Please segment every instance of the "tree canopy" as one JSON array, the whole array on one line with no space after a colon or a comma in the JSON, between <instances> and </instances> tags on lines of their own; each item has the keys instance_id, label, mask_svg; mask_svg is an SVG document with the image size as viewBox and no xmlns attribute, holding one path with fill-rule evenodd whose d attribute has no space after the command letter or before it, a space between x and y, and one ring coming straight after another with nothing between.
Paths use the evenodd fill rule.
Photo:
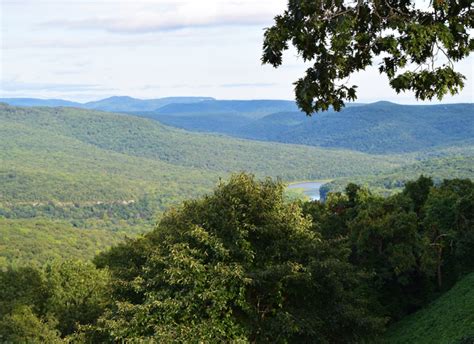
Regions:
<instances>
[{"instance_id":1,"label":"tree canopy","mask_svg":"<svg viewBox=\"0 0 474 344\"><path fill-rule=\"evenodd\" d=\"M99 324L104 332L110 333L113 341L126 340L168 342L213 342L300 343L317 342L321 343L358 342L376 335L383 325L383 320L370 312L368 298L363 290L363 276L348 261L349 250L340 243L330 244L311 228L311 218L303 214L300 206L283 201L283 185L270 180L258 181L246 174L232 176L229 183L220 185L213 194L202 199L186 202L179 208L166 214L155 230L144 238L116 248L96 258L98 266L108 266L116 279L113 283L119 303Z\"/></svg>"},{"instance_id":2,"label":"tree canopy","mask_svg":"<svg viewBox=\"0 0 474 344\"><path fill-rule=\"evenodd\" d=\"M381 342L385 326L416 311L450 288L465 275L474 271L474 183L466 179L445 180L439 184L424 176L408 184L402 192L384 199L355 184L349 184L344 193L330 193L325 202L287 201L283 195L284 185L271 179L259 180L251 175L242 173L219 185L212 194L186 202L166 212L154 230L138 238L130 239L95 257L94 264L75 261L52 262L41 269L31 267L0 269L0 342L57 343L189 343L207 342L258 343L352 343ZM470 333L459 333L459 338Z\"/></svg>"},{"instance_id":3,"label":"tree canopy","mask_svg":"<svg viewBox=\"0 0 474 344\"><path fill-rule=\"evenodd\" d=\"M456 94L463 88L465 77L454 69L454 63L467 57L474 49L474 38L469 34L474 25L474 10L472 0L432 0L428 1L400 0L290 0L286 11L275 18L274 26L266 29L264 37L262 62L278 67L282 64L283 52L292 44L305 62L311 62L312 66L307 69L305 76L295 82L295 93L298 106L309 115L314 112L327 110L331 107L338 111L343 107L345 101L354 101L357 96L356 91L357 85L348 85L350 76L377 62L381 73L388 77L390 85L398 93L404 91L413 91L418 100L442 99L447 93Z\"/></svg>"}]
</instances>

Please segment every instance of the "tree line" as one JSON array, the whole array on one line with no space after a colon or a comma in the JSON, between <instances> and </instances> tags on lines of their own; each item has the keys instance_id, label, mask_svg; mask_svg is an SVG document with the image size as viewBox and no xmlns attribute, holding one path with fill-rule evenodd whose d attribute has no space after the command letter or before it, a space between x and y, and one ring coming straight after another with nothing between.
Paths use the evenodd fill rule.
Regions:
<instances>
[{"instance_id":1,"label":"tree line","mask_svg":"<svg viewBox=\"0 0 474 344\"><path fill-rule=\"evenodd\" d=\"M137 239L130 239L96 256L92 263L66 261L50 264L41 269L29 267L3 270L0 275L0 342L168 342L341 343L378 341L390 324L419 309L449 289L462 277L474 269L474 183L466 179L445 180L435 185L431 179L423 176L406 184L402 192L385 198L378 196L355 184L349 184L343 193L330 193L325 202L286 201L283 195L285 184L270 179L260 180L243 172L218 185L212 194L186 202L166 212L154 230Z\"/></svg>"}]
</instances>

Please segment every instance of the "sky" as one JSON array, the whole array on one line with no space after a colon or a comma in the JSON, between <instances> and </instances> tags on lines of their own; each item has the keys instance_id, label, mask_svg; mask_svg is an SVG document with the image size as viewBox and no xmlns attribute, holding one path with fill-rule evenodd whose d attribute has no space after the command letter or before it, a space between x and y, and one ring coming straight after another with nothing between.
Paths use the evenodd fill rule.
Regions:
<instances>
[{"instance_id":1,"label":"sky","mask_svg":"<svg viewBox=\"0 0 474 344\"><path fill-rule=\"evenodd\" d=\"M170 96L209 96L221 99L294 99L292 83L304 74L306 66L293 49L285 53L283 66L277 69L260 63L264 28L272 25L273 17L283 12L287 0L50 0L0 0L0 45L0 97L58 98L83 102L118 95L126 95L139 98L158 98ZM375 66L350 78L352 83L359 85L357 102L370 102L384 100L407 104L418 103L411 93L397 95L388 85L386 77L380 76ZM474 102L474 55L457 64L457 69L467 77L465 89L458 95L446 98L443 102Z\"/></svg>"}]
</instances>

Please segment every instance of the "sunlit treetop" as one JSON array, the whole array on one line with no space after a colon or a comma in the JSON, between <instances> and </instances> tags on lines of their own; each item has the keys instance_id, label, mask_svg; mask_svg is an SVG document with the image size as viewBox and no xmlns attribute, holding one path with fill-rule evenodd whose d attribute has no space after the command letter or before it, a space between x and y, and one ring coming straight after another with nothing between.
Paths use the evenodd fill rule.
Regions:
<instances>
[{"instance_id":1,"label":"sunlit treetop","mask_svg":"<svg viewBox=\"0 0 474 344\"><path fill-rule=\"evenodd\" d=\"M357 85L350 85L349 77L355 72L360 71L373 64L378 64L379 71L387 76L391 87L398 93L405 91L413 91L417 99L424 100L441 99L447 94L455 95L463 88L465 76L455 71L454 62L464 59L474 50L474 39L471 34L474 23L473 0L373 0L369 1L357 0L289 0L287 9L283 14L276 17L274 25L265 30L262 61L277 67L281 65L283 52L292 44L304 61L312 64L306 71L305 75L294 83L297 105L309 115L315 112L327 110L331 107L338 111L343 107L346 101L354 101L357 97Z\"/></svg>"}]
</instances>

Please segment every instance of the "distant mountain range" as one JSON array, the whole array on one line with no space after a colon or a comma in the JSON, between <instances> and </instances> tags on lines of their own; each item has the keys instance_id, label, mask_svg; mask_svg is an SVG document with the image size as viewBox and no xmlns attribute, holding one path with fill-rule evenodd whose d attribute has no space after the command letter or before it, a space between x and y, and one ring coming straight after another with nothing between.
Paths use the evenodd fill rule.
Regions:
<instances>
[{"instance_id":1,"label":"distant mountain range","mask_svg":"<svg viewBox=\"0 0 474 344\"><path fill-rule=\"evenodd\" d=\"M155 119L165 124L188 130L206 132L216 132L247 139L309 145L321 147L342 148L378 154L414 152L458 143L462 145L474 138L474 104L424 105L400 105L388 102L380 102L369 104L359 104L346 107L340 112L329 111L308 117L301 112L293 110L283 110L264 115L266 111L273 109L269 104L258 109L248 102L246 108L234 106L232 101L214 101L189 104L171 104L152 112L137 112L133 114ZM274 109L279 105L290 107L295 104L275 103ZM228 111L215 111L216 107L223 110L224 106L232 109Z\"/></svg>"},{"instance_id":2,"label":"distant mountain range","mask_svg":"<svg viewBox=\"0 0 474 344\"><path fill-rule=\"evenodd\" d=\"M170 97L155 99L147 99L143 100L125 96L118 97L112 97L96 101L86 103L79 107L90 109L117 112L142 111L153 111L168 105L171 104L177 104L186 103L186 104L213 100L213 98L207 97Z\"/></svg>"},{"instance_id":3,"label":"distant mountain range","mask_svg":"<svg viewBox=\"0 0 474 344\"><path fill-rule=\"evenodd\" d=\"M115 96L100 100L83 103L62 100L60 99L47 99L25 98L0 98L0 102L15 106L25 106L68 107L73 107L107 111L116 112L139 111L153 111L169 104L190 103L213 100L211 97L170 97L154 99L139 99L126 96Z\"/></svg>"},{"instance_id":4,"label":"distant mountain range","mask_svg":"<svg viewBox=\"0 0 474 344\"><path fill-rule=\"evenodd\" d=\"M400 105L388 102L380 102L369 104L351 104L340 112L329 111L308 117L298 110L295 102L282 100L218 100L208 97L174 97L144 100L128 97L113 97L83 104L61 100L49 100L22 98L0 99L0 102L20 106L64 106L125 113L136 116L150 118L171 126L192 131L220 133L236 137L256 140L355 150L363 152L379 154L413 152L446 146L472 144L474 137L474 104L424 105Z\"/></svg>"},{"instance_id":5,"label":"distant mountain range","mask_svg":"<svg viewBox=\"0 0 474 344\"><path fill-rule=\"evenodd\" d=\"M157 113L165 115L198 116L204 115L223 116L241 116L252 119L260 118L272 113L284 111L299 111L294 101L278 100L217 100L211 97L169 97L153 99L141 99L125 96L114 96L108 98L84 103L68 101L60 99L15 98L0 98L0 103L5 103L12 106L21 106L72 107L114 112L144 112L144 115Z\"/></svg>"},{"instance_id":6,"label":"distant mountain range","mask_svg":"<svg viewBox=\"0 0 474 344\"><path fill-rule=\"evenodd\" d=\"M85 105L77 102L68 101L60 99L48 99L26 98L0 98L0 102L16 106L23 106L28 107L35 106L58 107L62 106L67 107L80 107Z\"/></svg>"}]
</instances>

